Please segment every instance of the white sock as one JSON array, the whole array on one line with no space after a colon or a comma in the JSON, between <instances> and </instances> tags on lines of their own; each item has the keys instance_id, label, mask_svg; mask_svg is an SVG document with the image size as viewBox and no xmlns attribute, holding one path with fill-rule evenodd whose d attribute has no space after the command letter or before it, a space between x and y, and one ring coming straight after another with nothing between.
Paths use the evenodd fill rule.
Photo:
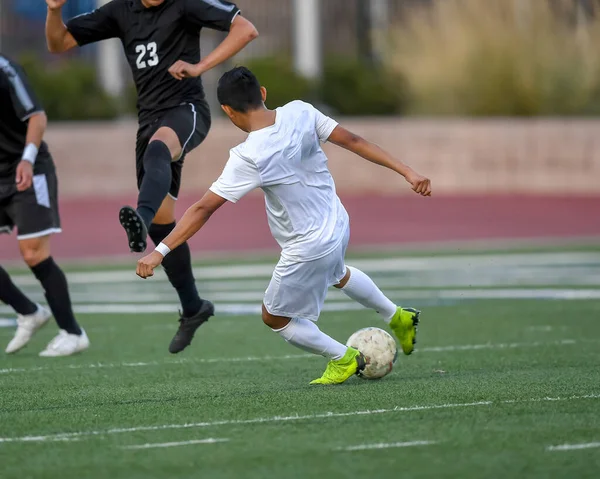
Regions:
<instances>
[{"instance_id":1,"label":"white sock","mask_svg":"<svg viewBox=\"0 0 600 479\"><path fill-rule=\"evenodd\" d=\"M347 347L332 338L321 331L315 323L306 319L293 318L284 328L275 331L289 343L307 352L324 356L332 360L337 360L342 358L346 354Z\"/></svg>"},{"instance_id":2,"label":"white sock","mask_svg":"<svg viewBox=\"0 0 600 479\"><path fill-rule=\"evenodd\" d=\"M390 299L386 297L369 276L358 269L350 266L345 266L350 272L350 277L347 283L342 289L345 294L362 305L369 308L373 309L381 315L385 322L389 323L397 310L397 306Z\"/></svg>"}]
</instances>

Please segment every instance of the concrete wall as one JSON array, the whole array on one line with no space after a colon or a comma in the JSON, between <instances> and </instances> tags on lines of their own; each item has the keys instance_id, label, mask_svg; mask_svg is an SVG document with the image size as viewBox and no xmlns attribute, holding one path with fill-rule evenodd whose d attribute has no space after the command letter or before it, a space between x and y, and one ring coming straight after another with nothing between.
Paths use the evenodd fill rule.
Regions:
<instances>
[{"instance_id":1,"label":"concrete wall","mask_svg":"<svg viewBox=\"0 0 600 479\"><path fill-rule=\"evenodd\" d=\"M376 142L430 177L437 193L525 193L600 194L600 120L409 120L387 119L367 120L353 119L341 122L344 126ZM136 125L133 121L114 123L52 124L46 137L58 166L63 198L88 196L128 194L135 192L135 147ZM183 192L202 194L218 176L228 157L229 149L244 140L244 134L224 119L216 119L207 141L186 158ZM330 161L330 167L341 193L407 193L408 189L395 174L370 164L336 147L325 145Z\"/></svg>"}]
</instances>

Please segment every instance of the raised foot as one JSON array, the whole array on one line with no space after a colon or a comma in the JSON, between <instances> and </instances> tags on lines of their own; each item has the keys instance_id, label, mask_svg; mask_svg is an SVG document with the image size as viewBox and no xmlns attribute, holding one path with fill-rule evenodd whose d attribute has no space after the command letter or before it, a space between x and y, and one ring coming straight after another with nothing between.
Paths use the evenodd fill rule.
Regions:
<instances>
[{"instance_id":1,"label":"raised foot","mask_svg":"<svg viewBox=\"0 0 600 479\"><path fill-rule=\"evenodd\" d=\"M119 213L119 220L127 235L128 243L131 252L140 253L144 252L147 247L147 239L148 233L147 228L138 212L133 208L129 206L123 206Z\"/></svg>"},{"instance_id":2,"label":"raised foot","mask_svg":"<svg viewBox=\"0 0 600 479\"><path fill-rule=\"evenodd\" d=\"M410 355L414 350L416 342L417 330L421 312L413 308L404 308L398 307L397 311L390 323L390 327L399 341L402 349L405 355Z\"/></svg>"}]
</instances>

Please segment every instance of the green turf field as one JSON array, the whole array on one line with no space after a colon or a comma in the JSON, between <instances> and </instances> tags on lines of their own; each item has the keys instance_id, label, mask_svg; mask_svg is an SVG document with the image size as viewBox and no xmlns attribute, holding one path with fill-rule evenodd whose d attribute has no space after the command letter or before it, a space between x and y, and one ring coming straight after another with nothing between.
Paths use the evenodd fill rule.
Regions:
<instances>
[{"instance_id":1,"label":"green turf field","mask_svg":"<svg viewBox=\"0 0 600 479\"><path fill-rule=\"evenodd\" d=\"M269 331L252 312L266 284L269 265L204 267L199 285L224 313L202 327L192 347L176 357L166 353L175 325L170 309L176 306L165 279L144 283L112 269L103 276L97 270L70 276L77 309L92 342L92 349L78 357L44 361L36 355L56 331L49 325L18 355L3 358L0 364L0 478L209 478L484 477L597 478L600 465L600 259L598 252L554 252L541 255L483 255L475 257L395 258L359 264L371 273L396 300L423 308L417 352L409 358L401 357L391 376L371 382L354 378L340 387L314 387L307 384L324 370L325 360L303 354ZM327 332L343 340L360 327L380 324L376 314L354 308L335 291L319 324ZM24 275L16 280L35 295L37 287ZM0 343L8 342L13 330L0 328Z\"/></svg>"}]
</instances>

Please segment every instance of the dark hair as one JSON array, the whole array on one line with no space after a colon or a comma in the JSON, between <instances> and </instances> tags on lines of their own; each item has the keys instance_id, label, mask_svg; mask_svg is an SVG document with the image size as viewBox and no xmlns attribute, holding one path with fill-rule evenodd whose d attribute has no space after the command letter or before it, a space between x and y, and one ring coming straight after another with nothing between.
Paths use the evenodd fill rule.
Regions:
<instances>
[{"instance_id":1,"label":"dark hair","mask_svg":"<svg viewBox=\"0 0 600 479\"><path fill-rule=\"evenodd\" d=\"M263 104L262 95L260 89L260 83L254 74L247 67L239 66L223 74L218 83L217 92L218 99L221 105L225 105L230 107L234 110L243 113L260 108Z\"/></svg>"}]
</instances>

